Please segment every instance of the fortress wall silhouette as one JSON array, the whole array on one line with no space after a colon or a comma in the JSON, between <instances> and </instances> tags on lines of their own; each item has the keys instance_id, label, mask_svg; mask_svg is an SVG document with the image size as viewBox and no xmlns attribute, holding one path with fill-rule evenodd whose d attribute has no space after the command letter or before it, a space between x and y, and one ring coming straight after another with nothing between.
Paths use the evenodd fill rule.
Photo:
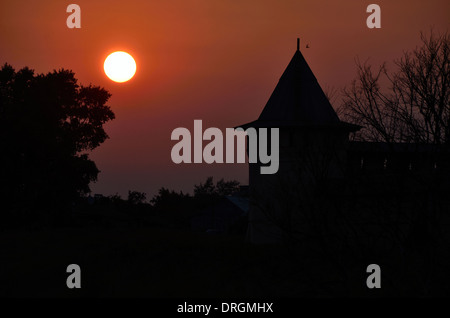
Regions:
<instances>
[{"instance_id":1,"label":"fortress wall silhouette","mask_svg":"<svg viewBox=\"0 0 450 318\"><path fill-rule=\"evenodd\" d=\"M249 183L250 205L247 238L250 242L259 244L283 242L293 235L308 231L305 213L325 213L333 208L322 195L326 192L335 197L344 198L348 201L361 201L362 196L370 195L367 203L379 196L385 196L388 190L391 194L406 193L414 194L423 190L419 188L422 178L432 178L437 175L445 176L439 181L443 188L449 189L448 175L450 158L448 150L435 145L393 144L349 141L349 134L357 131L363 127L341 121L318 83L297 45L297 50L288 65L258 119L240 126L245 129L250 127L259 128L280 128L280 160L279 171L272 175L260 174L261 163L249 163ZM353 205L349 202L344 202L346 206ZM351 187L356 182L357 186Z\"/></svg>"}]
</instances>

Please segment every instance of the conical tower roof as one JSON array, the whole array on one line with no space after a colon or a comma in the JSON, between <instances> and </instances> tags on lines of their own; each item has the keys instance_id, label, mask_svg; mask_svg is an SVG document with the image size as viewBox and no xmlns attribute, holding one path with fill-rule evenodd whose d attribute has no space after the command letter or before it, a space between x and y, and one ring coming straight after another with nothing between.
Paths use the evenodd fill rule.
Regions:
<instances>
[{"instance_id":1,"label":"conical tower roof","mask_svg":"<svg viewBox=\"0 0 450 318\"><path fill-rule=\"evenodd\" d=\"M316 127L336 127L343 128L350 131L359 129L359 126L341 122L331 105L310 68L299 49L299 44L295 53L280 79L262 112L257 120L239 127L245 128L250 127L274 127L293 126Z\"/></svg>"}]
</instances>

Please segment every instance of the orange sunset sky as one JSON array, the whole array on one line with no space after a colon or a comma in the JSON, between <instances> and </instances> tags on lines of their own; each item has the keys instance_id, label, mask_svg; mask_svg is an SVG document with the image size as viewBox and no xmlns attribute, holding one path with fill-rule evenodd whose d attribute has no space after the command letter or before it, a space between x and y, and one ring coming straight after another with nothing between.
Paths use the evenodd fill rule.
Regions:
<instances>
[{"instance_id":1,"label":"orange sunset sky","mask_svg":"<svg viewBox=\"0 0 450 318\"><path fill-rule=\"evenodd\" d=\"M341 89L355 77L355 57L378 64L401 56L403 50L413 50L420 42L420 31L428 32L432 26L437 33L448 31L450 18L450 2L446 0L343 1L223 0L204 0L102 1L98 0L46 1L0 1L0 64L8 63L17 69L28 66L38 73L46 73L55 69L64 68L73 70L80 83L86 85L90 83L104 87L113 94L109 103L117 118L105 126L110 138L90 155L101 171L97 184L91 185L94 193L126 195L128 190L144 191L151 197L162 186L177 190L191 191L193 184L201 182L210 174L216 178L235 179L248 184L247 164L203 164L177 165L171 162L170 151L175 142L170 140L172 129L184 126L193 131L193 119L203 119L203 127L231 127L256 119L259 115L296 49L296 38L301 37L301 50L324 90L331 88ZM119 50L129 52L136 59L137 69L135 77L128 82L120 84L108 79L103 70L103 62L109 53ZM381 29L368 29L366 25L366 7L374 2L381 7ZM81 29L68 29L66 8L71 2L81 6Z\"/></svg>"}]
</instances>

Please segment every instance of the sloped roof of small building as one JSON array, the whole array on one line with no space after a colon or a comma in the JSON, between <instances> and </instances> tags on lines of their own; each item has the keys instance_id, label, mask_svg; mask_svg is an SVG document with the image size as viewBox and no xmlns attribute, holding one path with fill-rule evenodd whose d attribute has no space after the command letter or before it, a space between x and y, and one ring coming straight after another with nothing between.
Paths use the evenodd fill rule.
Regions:
<instances>
[{"instance_id":1,"label":"sloped roof of small building","mask_svg":"<svg viewBox=\"0 0 450 318\"><path fill-rule=\"evenodd\" d=\"M226 196L226 200L227 199L236 206L243 211L243 214L247 214L249 210L250 206L249 198L247 197L238 196L234 195L230 195L232 196Z\"/></svg>"}]
</instances>

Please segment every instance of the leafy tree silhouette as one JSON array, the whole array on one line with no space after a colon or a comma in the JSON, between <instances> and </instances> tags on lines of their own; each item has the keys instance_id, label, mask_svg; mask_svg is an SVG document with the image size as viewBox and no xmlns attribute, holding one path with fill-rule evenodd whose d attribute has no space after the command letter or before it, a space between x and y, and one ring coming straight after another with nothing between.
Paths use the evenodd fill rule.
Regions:
<instances>
[{"instance_id":1,"label":"leafy tree silhouette","mask_svg":"<svg viewBox=\"0 0 450 318\"><path fill-rule=\"evenodd\" d=\"M108 121L114 119L114 114L106 104L111 95L103 88L91 85L87 86L78 85L73 71L61 69L47 74L36 74L28 66L16 72L11 65L4 64L0 70L0 148L2 152L0 160L0 198L10 215L21 216L19 221L24 222L24 217L40 217L38 212L47 217L54 217L60 214L80 195L90 192L89 183L96 180L99 171L87 152L96 148L108 138L103 126Z\"/></svg>"},{"instance_id":2,"label":"leafy tree silhouette","mask_svg":"<svg viewBox=\"0 0 450 318\"><path fill-rule=\"evenodd\" d=\"M204 183L200 183L199 185L194 185L194 196L198 198L198 197L202 197L221 196L231 195L238 192L240 183L238 181L234 180L225 181L223 178L218 181L215 186L213 182L213 177L209 176Z\"/></svg>"},{"instance_id":3,"label":"leafy tree silhouette","mask_svg":"<svg viewBox=\"0 0 450 318\"><path fill-rule=\"evenodd\" d=\"M146 199L146 193L137 191L131 191L131 189L128 193L128 202L131 204L138 205L136 204L141 204L145 203Z\"/></svg>"},{"instance_id":4,"label":"leafy tree silhouette","mask_svg":"<svg viewBox=\"0 0 450 318\"><path fill-rule=\"evenodd\" d=\"M177 192L163 187L158 190L158 194L153 197L150 201L153 206L159 211L164 212L170 212L175 210L179 210L180 208L184 208L188 205L191 200L191 196L182 192Z\"/></svg>"}]
</instances>

